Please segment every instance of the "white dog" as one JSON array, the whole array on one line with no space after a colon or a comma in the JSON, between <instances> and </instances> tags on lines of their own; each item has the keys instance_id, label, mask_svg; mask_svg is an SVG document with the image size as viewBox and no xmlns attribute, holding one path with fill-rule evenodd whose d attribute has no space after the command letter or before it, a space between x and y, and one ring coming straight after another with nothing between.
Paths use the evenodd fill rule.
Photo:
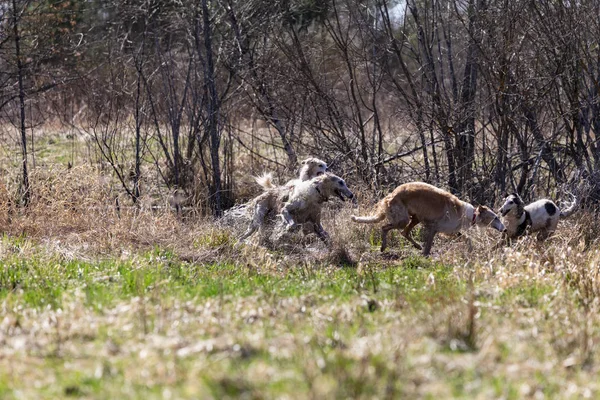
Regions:
<instances>
[{"instance_id":1,"label":"white dog","mask_svg":"<svg viewBox=\"0 0 600 400\"><path fill-rule=\"evenodd\" d=\"M321 204L334 195L338 197L343 201L347 198L352 200L354 196L343 179L331 173L326 174L318 176L308 181L298 183L295 187L288 200L281 209L281 214L288 230L292 229L303 223L313 223L315 232L322 239L326 239L326 234L320 224Z\"/></svg>"},{"instance_id":2,"label":"white dog","mask_svg":"<svg viewBox=\"0 0 600 400\"><path fill-rule=\"evenodd\" d=\"M506 235L508 239L516 238L525 234L528 230L531 232L538 232L537 239L541 241L545 240L548 236L556 230L560 218L564 218L569 216L575 211L577 204L577 199L575 198L571 205L562 211L554 202L548 199L541 199L526 206L518 194L514 193L506 198L504 203L499 212L504 219L507 230Z\"/></svg>"},{"instance_id":3,"label":"white dog","mask_svg":"<svg viewBox=\"0 0 600 400\"><path fill-rule=\"evenodd\" d=\"M284 196L292 192L294 186L301 182L309 180L326 172L328 167L326 162L314 157L309 157L301 162L302 167L300 168L299 177L288 181L282 186L279 187ZM254 177L255 181L266 190L276 189L276 186L273 181L273 177L271 173L265 173L259 177Z\"/></svg>"},{"instance_id":4,"label":"white dog","mask_svg":"<svg viewBox=\"0 0 600 400\"><path fill-rule=\"evenodd\" d=\"M286 203L278 187L270 189L256 198L255 215L246 232L240 237L240 241L245 239L251 235L263 225L266 214L265 210L279 210L290 228L301 224L310 225L312 232L316 233L318 237L324 241L328 241L328 236L321 224L321 214L322 204L334 195L342 199L354 197L353 193L348 189L344 180L331 173L326 173L318 176L308 181L301 182L295 185Z\"/></svg>"},{"instance_id":5,"label":"white dog","mask_svg":"<svg viewBox=\"0 0 600 400\"><path fill-rule=\"evenodd\" d=\"M301 162L302 166L299 172L299 178L290 180L284 186L277 186L273 181L272 173L266 173L259 177L254 178L259 185L263 188L264 192L252 200L248 205L247 210L253 210L252 221L246 232L241 236L240 241L250 236L263 225L266 217L272 210L279 209L284 202L286 202L292 193L296 185L325 173L327 169L327 164L323 161L314 157L310 157Z\"/></svg>"}]
</instances>

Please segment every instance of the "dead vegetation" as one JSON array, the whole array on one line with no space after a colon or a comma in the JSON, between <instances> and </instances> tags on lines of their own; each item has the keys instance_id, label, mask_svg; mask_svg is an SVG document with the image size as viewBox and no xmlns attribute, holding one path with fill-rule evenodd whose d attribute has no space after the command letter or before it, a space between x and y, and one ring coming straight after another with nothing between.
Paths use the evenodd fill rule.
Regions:
<instances>
[{"instance_id":1,"label":"dead vegetation","mask_svg":"<svg viewBox=\"0 0 600 400\"><path fill-rule=\"evenodd\" d=\"M600 392L597 382L600 337L599 298L600 251L593 215L583 211L560 223L558 232L543 245L528 236L507 247L495 248L501 238L494 231L471 229L461 237L439 236L431 259L423 258L397 234L392 235L389 254L379 254L379 228L348 224L354 205L335 201L326 205L323 223L334 241L330 249L314 237L291 234L281 246L259 240L236 246L236 239L246 224L229 226L183 211L179 215L166 205L161 208L116 206L117 190L93 167L36 170L31 179L34 195L27 209L17 207L11 187L3 187L1 222L4 235L0 249L3 318L0 325L1 362L0 387L4 397L108 396L193 397L321 397L450 396L519 398L526 397L596 397ZM371 200L359 199L364 207Z\"/></svg>"}]
</instances>

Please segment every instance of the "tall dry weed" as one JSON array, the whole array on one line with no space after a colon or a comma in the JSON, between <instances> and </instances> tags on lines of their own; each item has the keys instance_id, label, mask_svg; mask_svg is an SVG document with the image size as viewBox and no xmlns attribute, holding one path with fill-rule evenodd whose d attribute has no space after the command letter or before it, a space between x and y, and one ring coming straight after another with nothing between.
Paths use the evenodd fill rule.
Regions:
<instances>
[{"instance_id":1,"label":"tall dry weed","mask_svg":"<svg viewBox=\"0 0 600 400\"><path fill-rule=\"evenodd\" d=\"M30 177L32 198L28 207L17 207L14 200L16 193L16 188L0 187L2 198L0 202L0 222L2 231L11 235L24 235L32 238L61 242L65 246L83 246L91 252L117 252L123 249L161 245L192 245L193 239L188 233L198 226L192 222L184 224L179 216L167 207L156 209L142 206L153 202L142 199L141 206L133 206L120 194L119 189L109 177L101 173L98 169L86 165L68 169L57 167L33 170Z\"/></svg>"},{"instance_id":2,"label":"tall dry weed","mask_svg":"<svg viewBox=\"0 0 600 400\"><path fill-rule=\"evenodd\" d=\"M76 254L118 254L126 250L150 249L156 246L171 248L187 260L204 262L229 260L252 264L259 247L290 263L297 261L357 266L359 259L382 265L395 265L408 255L420 255L418 251L397 234L392 235L392 245L386 255L378 252L380 229L379 224L367 226L351 223L350 214L369 214L377 201L365 188L351 187L359 199L358 204L333 200L324 204L322 224L331 237L332 245L330 249L312 235L304 238L301 233L288 234L280 244L262 240L258 236L247 244L237 244L237 238L250 220L236 217L230 225L192 213L175 213L166 203L158 208L149 206L161 201L152 197L142 198L138 206L134 206L122 195L119 185L98 169L85 164L69 169L62 167L36 168L31 175L32 199L27 208L17 206L18 187L4 182L0 187L0 227L4 233L15 236L24 235L63 248L73 249ZM560 223L557 232L543 244L537 243L534 237L524 237L509 247L502 243L500 235L492 230L475 228L464 232L462 236L437 235L433 249L433 257L446 264L455 266L457 275L464 274L465 282L469 274L474 274L473 279L487 279L503 274L507 276L502 285L509 285L511 280L534 276L541 277L548 273L559 272L570 282L579 286L585 298L598 298L598 255L594 252L600 240L594 214L583 211Z\"/></svg>"}]
</instances>

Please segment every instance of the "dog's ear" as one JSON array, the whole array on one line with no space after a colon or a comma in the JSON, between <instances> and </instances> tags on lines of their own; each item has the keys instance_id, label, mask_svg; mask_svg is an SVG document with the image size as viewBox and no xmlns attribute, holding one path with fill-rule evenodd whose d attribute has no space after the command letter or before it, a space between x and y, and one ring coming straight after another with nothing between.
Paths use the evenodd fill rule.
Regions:
<instances>
[{"instance_id":1,"label":"dog's ear","mask_svg":"<svg viewBox=\"0 0 600 400\"><path fill-rule=\"evenodd\" d=\"M490 209L484 205L478 205L476 209L477 213L480 214Z\"/></svg>"},{"instance_id":2,"label":"dog's ear","mask_svg":"<svg viewBox=\"0 0 600 400\"><path fill-rule=\"evenodd\" d=\"M520 197L518 193L514 193L515 199L516 199L515 203L518 205L523 205L524 203L523 199Z\"/></svg>"}]
</instances>

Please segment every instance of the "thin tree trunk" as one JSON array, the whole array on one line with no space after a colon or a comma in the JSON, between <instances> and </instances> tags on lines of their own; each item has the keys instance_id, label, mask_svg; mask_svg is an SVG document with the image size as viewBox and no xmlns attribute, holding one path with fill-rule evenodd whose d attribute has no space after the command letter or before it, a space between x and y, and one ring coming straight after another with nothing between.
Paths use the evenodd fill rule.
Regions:
<instances>
[{"instance_id":1,"label":"thin tree trunk","mask_svg":"<svg viewBox=\"0 0 600 400\"><path fill-rule=\"evenodd\" d=\"M553 153L549 142L544 138L539 125L536 112L528 105L523 105L524 110L523 110L526 122L536 141L540 149L540 153L542 158L548 166L552 175L557 182L561 183L565 181L564 176L564 171L562 170Z\"/></svg>"},{"instance_id":2,"label":"thin tree trunk","mask_svg":"<svg viewBox=\"0 0 600 400\"><path fill-rule=\"evenodd\" d=\"M202 11L203 25L204 45L206 53L206 61L204 70L205 80L209 94L207 103L209 136L210 140L210 149L213 184L213 211L216 217L221 216L222 212L221 195L221 179L219 149L220 145L219 118L219 100L216 88L212 43L212 33L207 0L202 0Z\"/></svg>"},{"instance_id":3,"label":"thin tree trunk","mask_svg":"<svg viewBox=\"0 0 600 400\"><path fill-rule=\"evenodd\" d=\"M444 141L448 167L448 185L452 193L459 194L459 189L457 185L456 174L457 164L456 166L455 151L452 138L456 134L449 124L449 117L442 100L442 95L439 81L436 74L434 61L435 57L432 53L419 12L417 1L407 2L407 3L416 26L419 49L424 61L423 70L423 78L426 82L424 86L427 93L431 96L431 100L433 104L433 114L442 132Z\"/></svg>"},{"instance_id":4,"label":"thin tree trunk","mask_svg":"<svg viewBox=\"0 0 600 400\"><path fill-rule=\"evenodd\" d=\"M29 204L31 196L30 186L28 174L27 159L27 143L25 119L26 119L25 110L25 93L23 81L24 69L21 59L20 48L20 38L18 26L18 22L16 0L12 0L13 15L13 25L15 48L15 53L17 64L19 97L20 117L21 148L22 150L22 182L21 191L22 201L25 206Z\"/></svg>"},{"instance_id":5,"label":"thin tree trunk","mask_svg":"<svg viewBox=\"0 0 600 400\"><path fill-rule=\"evenodd\" d=\"M478 54L478 45L477 41L479 29L476 20L482 6L481 0L476 9L475 0L469 1L469 24L468 28L470 36L469 41L463 79L463 85L461 93L460 102L461 118L458 124L457 131L457 145L456 145L458 168L458 186L463 194L468 194L469 190L465 193L465 189L470 185L472 179L474 158L475 158L475 103L474 105L477 90Z\"/></svg>"},{"instance_id":6,"label":"thin tree trunk","mask_svg":"<svg viewBox=\"0 0 600 400\"><path fill-rule=\"evenodd\" d=\"M133 202L136 203L140 196L140 186L139 186L141 171L141 117L140 107L141 85L141 77L138 72L135 105L135 169L133 179Z\"/></svg>"}]
</instances>

